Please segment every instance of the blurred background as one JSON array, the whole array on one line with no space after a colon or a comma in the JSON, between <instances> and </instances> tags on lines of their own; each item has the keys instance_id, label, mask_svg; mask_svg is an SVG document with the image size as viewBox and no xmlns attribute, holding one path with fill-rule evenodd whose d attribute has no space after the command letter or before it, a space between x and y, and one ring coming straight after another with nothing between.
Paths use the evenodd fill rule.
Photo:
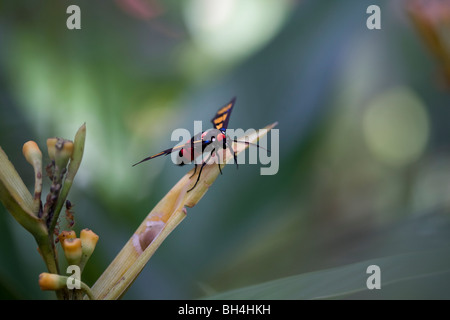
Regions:
<instances>
[{"instance_id":1,"label":"blurred background","mask_svg":"<svg viewBox=\"0 0 450 320\"><path fill-rule=\"evenodd\" d=\"M83 278L91 286L154 206L189 169L175 166L168 158L159 158L133 168L133 163L172 146L171 132L178 127L193 130L193 120L202 120L206 129L217 109L236 95L237 101L229 123L229 128L261 128L278 120L280 133L280 168L275 176L260 176L260 165L227 166L201 201L187 212L187 217L165 241L123 298L128 299L194 299L279 278L348 265L370 259L448 248L450 237L450 177L448 60L445 50L449 37L449 1L376 1L381 9L381 30L368 30L366 9L374 1L216 0L193 0L37 1L1 1L0 7L0 144L31 191L34 185L32 168L22 156L22 144L34 139L46 155L46 138L55 136L72 139L80 125L87 123L87 139L83 161L69 197L74 206L76 231L89 227L101 237ZM37 282L39 273L46 271L33 239L0 205L0 298L25 299L55 298L53 293L41 292ZM445 283L449 283L448 272L443 272L436 281L381 296L399 298L450 298ZM73 3L81 8L81 30L68 30L66 8Z\"/></svg>"}]
</instances>

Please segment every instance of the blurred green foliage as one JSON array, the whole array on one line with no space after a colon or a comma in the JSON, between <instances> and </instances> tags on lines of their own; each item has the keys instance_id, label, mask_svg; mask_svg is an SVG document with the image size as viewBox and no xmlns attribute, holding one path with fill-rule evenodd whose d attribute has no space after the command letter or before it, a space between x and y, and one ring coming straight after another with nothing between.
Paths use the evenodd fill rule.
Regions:
<instances>
[{"instance_id":1,"label":"blurred green foliage","mask_svg":"<svg viewBox=\"0 0 450 320\"><path fill-rule=\"evenodd\" d=\"M129 299L197 298L294 275L294 283L328 286L308 277L308 272L350 265L345 279L339 272L343 287L366 279L365 269L351 268L369 259L385 262L387 271L408 266L395 257L418 252L413 263L422 264L424 255L445 256L450 238L449 212L450 202L449 95L440 82L439 66L416 32L405 11L405 1L378 1L382 14L382 30L366 29L366 9L372 1L291 1L287 0L219 1L196 0L178 1L134 0L61 2L21 0L0 3L0 144L28 186L33 187L33 171L22 156L22 144L32 138L44 149L47 137L58 136L70 139L82 123L87 122L86 153L68 199L74 204L76 231L88 227L101 237L86 270L85 281L92 285L156 203L187 171L163 158L132 168L132 163L175 144L169 140L173 129L182 127L193 131L193 120L203 120L205 129L218 107L237 96L229 128L259 128L278 120L280 132L280 170L275 176L261 176L257 165L228 166L198 205L188 211L188 216L160 248L124 298ZM51 298L52 294L40 292L36 278L45 270L33 240L0 205L0 298ZM446 288L419 281L386 293L385 298L411 297L410 289L422 293L415 297L449 298ZM81 8L82 30L66 29L67 5L76 3ZM449 275L443 271L434 282L449 283ZM277 298L311 297L297 292ZM449 254L442 265L448 266Z\"/></svg>"}]
</instances>

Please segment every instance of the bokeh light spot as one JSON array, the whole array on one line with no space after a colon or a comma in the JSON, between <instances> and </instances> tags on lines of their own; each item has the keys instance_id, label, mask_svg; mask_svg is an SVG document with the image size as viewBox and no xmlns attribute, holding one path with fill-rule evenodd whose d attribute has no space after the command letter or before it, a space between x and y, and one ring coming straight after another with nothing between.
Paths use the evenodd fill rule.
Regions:
<instances>
[{"instance_id":1,"label":"bokeh light spot","mask_svg":"<svg viewBox=\"0 0 450 320\"><path fill-rule=\"evenodd\" d=\"M429 136L429 121L426 109L423 103L417 95L411 90L405 87L397 87L379 95L369 102L363 120L365 139L369 149L377 159L390 165L401 166L409 164L418 159L425 149Z\"/></svg>"},{"instance_id":2,"label":"bokeh light spot","mask_svg":"<svg viewBox=\"0 0 450 320\"><path fill-rule=\"evenodd\" d=\"M186 25L194 41L199 49L215 59L226 61L231 61L249 55L266 43L278 32L286 18L290 5L289 1L259 0L248 0L244 1L230 0L191 0L185 2L185 17Z\"/></svg>"}]
</instances>

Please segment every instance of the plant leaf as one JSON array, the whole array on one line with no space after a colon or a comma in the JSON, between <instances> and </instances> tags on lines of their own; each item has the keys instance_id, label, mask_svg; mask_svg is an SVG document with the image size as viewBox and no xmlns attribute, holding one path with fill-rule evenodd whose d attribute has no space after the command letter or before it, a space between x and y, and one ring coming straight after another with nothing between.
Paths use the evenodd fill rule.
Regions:
<instances>
[{"instance_id":1,"label":"plant leaf","mask_svg":"<svg viewBox=\"0 0 450 320\"><path fill-rule=\"evenodd\" d=\"M8 158L0 146L0 200L6 208L12 215L22 226L36 236L36 228L40 228L40 221L33 213L33 198L29 191L26 187L21 178ZM39 230L44 232L44 230Z\"/></svg>"},{"instance_id":2,"label":"plant leaf","mask_svg":"<svg viewBox=\"0 0 450 320\"><path fill-rule=\"evenodd\" d=\"M341 299L345 298L386 299L417 299L450 298L447 285L450 281L450 248L422 252L416 252L364 261L340 267L292 276L238 289L229 291L208 297L205 299L281 299L285 300L292 299ZM376 265L380 267L381 283L381 289L368 290L366 283L371 274L366 272L369 265Z\"/></svg>"}]
</instances>

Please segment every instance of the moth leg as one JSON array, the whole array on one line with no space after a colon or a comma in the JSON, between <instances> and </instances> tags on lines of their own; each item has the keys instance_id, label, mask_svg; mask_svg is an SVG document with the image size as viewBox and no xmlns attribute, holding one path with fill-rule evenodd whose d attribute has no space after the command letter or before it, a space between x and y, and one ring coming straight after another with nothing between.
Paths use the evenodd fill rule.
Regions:
<instances>
[{"instance_id":1,"label":"moth leg","mask_svg":"<svg viewBox=\"0 0 450 320\"><path fill-rule=\"evenodd\" d=\"M238 169L237 155L236 154L234 150L231 145L232 144L227 143L226 144L230 151L233 155L234 161L236 165L237 169ZM228 135L227 138L229 138Z\"/></svg>"},{"instance_id":2,"label":"moth leg","mask_svg":"<svg viewBox=\"0 0 450 320\"><path fill-rule=\"evenodd\" d=\"M197 164L194 163L195 168L194 166L194 171L193 174L188 178L190 179L195 175L197 168Z\"/></svg>"},{"instance_id":3,"label":"moth leg","mask_svg":"<svg viewBox=\"0 0 450 320\"><path fill-rule=\"evenodd\" d=\"M230 149L233 154L234 160L237 168L238 170L238 165L237 156L234 150L230 145L229 147Z\"/></svg>"},{"instance_id":4,"label":"moth leg","mask_svg":"<svg viewBox=\"0 0 450 320\"><path fill-rule=\"evenodd\" d=\"M210 158L211 156L214 157L214 152L217 158L217 162L220 173L222 176L222 172L220 164L219 152L215 152L215 149L214 149L211 151Z\"/></svg>"},{"instance_id":5,"label":"moth leg","mask_svg":"<svg viewBox=\"0 0 450 320\"><path fill-rule=\"evenodd\" d=\"M199 172L199 174L195 183L193 187L188 190L187 192L189 192L195 188L200 178L201 174L202 171L207 162L210 160L211 156L210 154L208 158L205 162L203 162Z\"/></svg>"}]
</instances>

